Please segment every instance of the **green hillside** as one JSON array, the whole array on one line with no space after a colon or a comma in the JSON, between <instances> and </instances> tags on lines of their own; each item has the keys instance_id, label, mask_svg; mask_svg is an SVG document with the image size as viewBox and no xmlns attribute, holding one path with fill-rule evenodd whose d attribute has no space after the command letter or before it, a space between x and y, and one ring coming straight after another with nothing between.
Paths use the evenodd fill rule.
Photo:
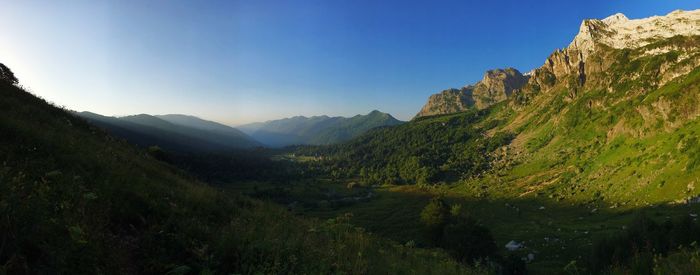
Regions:
<instances>
[{"instance_id":1,"label":"green hillside","mask_svg":"<svg viewBox=\"0 0 700 275\"><path fill-rule=\"evenodd\" d=\"M480 189L483 196L510 197L524 197L545 196L560 200L584 201L591 197L613 203L630 203L634 205L680 201L700 194L694 187L700 177L698 145L700 101L700 69L696 68L661 85L660 69L676 66L679 53L672 51L661 55L645 56L644 52L672 45L694 49L700 46L700 37L676 37L652 44L637 50L619 50L607 49L596 56L607 66L598 72L590 72L584 85L571 84L571 75L555 81L546 92L540 87L528 84L520 95L485 110L472 109L462 113L421 118L400 126L372 131L348 143L319 149L320 153L327 155L336 170L346 175L362 175L369 183L428 184L448 183L460 185L466 191ZM699 54L695 49L690 58Z\"/></svg>"},{"instance_id":2,"label":"green hillside","mask_svg":"<svg viewBox=\"0 0 700 275\"><path fill-rule=\"evenodd\" d=\"M2 82L0 86L0 239L0 274L230 274L271 273L327 274L332 273L355 274L401 274L412 273L431 274L483 273L487 270L467 269L457 264L441 251L412 248L381 239L350 226L345 218L330 219L323 222L296 217L283 208L216 189L191 179L178 170L155 160L141 150L124 143L68 112L50 105L15 86Z\"/></svg>"},{"instance_id":3,"label":"green hillside","mask_svg":"<svg viewBox=\"0 0 700 275\"><path fill-rule=\"evenodd\" d=\"M400 125L401 121L397 120L389 114L375 110L365 115L357 115L349 118L341 119L316 133L310 134L309 135L311 139L307 144L331 144L349 140L362 134L374 128L386 126L391 126Z\"/></svg>"},{"instance_id":4,"label":"green hillside","mask_svg":"<svg viewBox=\"0 0 700 275\"><path fill-rule=\"evenodd\" d=\"M676 228L669 224L671 218L697 217L695 204L700 193L700 142L700 69L696 65L700 55L700 36L676 37L660 39L638 49L614 49L601 44L577 69L561 69L573 60L561 56L579 53L558 51L552 54L545 65L534 72L529 82L510 98L486 109L472 109L459 113L418 118L400 126L373 130L347 143L326 147L302 147L296 154L317 156L316 167L334 178L358 178L366 186L386 185L399 200L391 200L384 197L366 205L338 210L351 211L358 217L354 223L403 239L416 237L391 227L380 219L399 207L412 197L410 205L425 205L426 200L414 195L429 196L444 193L462 204L494 231L494 236L502 246L510 240L529 240L531 247L520 253L535 253L540 258L527 266L534 271L544 273L561 272L569 262L576 262L568 268L602 268L592 260L587 264L587 257L597 257L593 249L597 239L628 233L619 230L630 222L637 211L653 211L658 222L667 221L667 228ZM392 217L394 222L401 221L406 229L420 209L404 210L402 217ZM561 249L552 248L553 235L561 242ZM638 251L631 247L620 248L629 256ZM417 185L418 188L391 188L395 185ZM666 255L663 249L645 255ZM623 271L628 262L617 262ZM673 240L666 232L660 239ZM650 225L648 232L659 232Z\"/></svg>"}]
</instances>

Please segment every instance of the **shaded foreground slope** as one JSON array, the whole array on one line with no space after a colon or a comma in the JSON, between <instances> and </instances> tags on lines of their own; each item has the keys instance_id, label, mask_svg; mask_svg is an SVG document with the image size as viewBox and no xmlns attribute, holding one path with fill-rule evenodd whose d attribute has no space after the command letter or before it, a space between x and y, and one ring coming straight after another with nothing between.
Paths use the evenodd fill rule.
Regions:
<instances>
[{"instance_id":1,"label":"shaded foreground slope","mask_svg":"<svg viewBox=\"0 0 700 275\"><path fill-rule=\"evenodd\" d=\"M352 227L341 217L321 223L292 216L280 208L254 200L226 193L189 179L177 170L152 159L142 151L117 140L82 120L14 86L0 82L0 274L52 273L67 274L130 273L233 273L301 273L312 274L343 273L433 273L440 274L485 272L464 269L441 252L409 248L378 239Z\"/></svg>"}]
</instances>

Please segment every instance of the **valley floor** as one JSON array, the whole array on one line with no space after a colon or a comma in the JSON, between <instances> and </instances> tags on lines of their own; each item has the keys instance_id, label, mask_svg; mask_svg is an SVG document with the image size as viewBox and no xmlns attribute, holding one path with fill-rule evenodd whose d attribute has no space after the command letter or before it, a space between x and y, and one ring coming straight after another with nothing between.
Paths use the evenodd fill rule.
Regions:
<instances>
[{"instance_id":1,"label":"valley floor","mask_svg":"<svg viewBox=\"0 0 700 275\"><path fill-rule=\"evenodd\" d=\"M507 254L506 244L512 241L522 244L522 248L512 253L525 258L531 253L535 258L526 265L532 274L554 274L583 266L595 240L623 231L640 211L657 221L677 220L685 216L695 217L700 211L700 204L658 205L642 208L613 207L609 205L599 205L595 207L589 205L558 202L548 199L486 199L471 197L458 190L461 186L428 189L412 186L385 186L370 188L348 188L347 183L353 181L309 180L294 183L283 187L267 183L251 183L235 187L240 191L256 197L267 198L281 203L300 215L324 219L329 219L350 214L350 223L368 231L404 244L422 246L426 243L419 217L421 211L434 195L442 195L453 205L462 205L462 210L490 229L502 254Z\"/></svg>"}]
</instances>

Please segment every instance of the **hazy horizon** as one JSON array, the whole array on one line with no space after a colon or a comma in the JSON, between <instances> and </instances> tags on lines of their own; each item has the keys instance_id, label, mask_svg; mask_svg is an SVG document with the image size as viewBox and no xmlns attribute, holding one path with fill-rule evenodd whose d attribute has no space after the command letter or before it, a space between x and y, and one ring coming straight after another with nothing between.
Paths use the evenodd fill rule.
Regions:
<instances>
[{"instance_id":1,"label":"hazy horizon","mask_svg":"<svg viewBox=\"0 0 700 275\"><path fill-rule=\"evenodd\" d=\"M271 121L286 119L297 117L304 117L308 118L324 116L331 117L343 117L348 118L359 115L367 115L376 110L371 110L365 113L361 113L352 115L345 116L339 115L328 115L324 114L307 116L309 115L297 115L286 117L275 118L267 120L250 122L238 124L232 124L224 122L206 118L195 115L190 114L174 113L164 113L160 114L148 113L139 113L120 115L108 115L96 112L84 110L72 110L78 112L86 112L93 113L99 115L114 117L118 118L122 117L140 115L160 116L175 115L180 115L193 116L201 119L215 122L226 125L232 127L237 127L244 126L257 123L263 123ZM397 119L404 122L409 121L407 120ZM392 117L397 118L393 116L395 115L390 114ZM375 111L380 111L379 109Z\"/></svg>"},{"instance_id":2,"label":"hazy horizon","mask_svg":"<svg viewBox=\"0 0 700 275\"><path fill-rule=\"evenodd\" d=\"M676 9L698 9L700 5L693 1L590 1L579 3L509 1L502 3L464 3L457 1L430 3L395 1L377 3L369 1L282 1L233 1L198 3L179 1L156 1L144 3L139 1L72 1L68 4L49 1L23 1L4 4L0 14L0 24L13 27L0 29L0 61L13 69L21 83L43 98L75 111L87 111L110 116L141 114L187 114L233 126L297 116L352 116L376 110L388 113L400 120L411 120L430 95L445 89L475 83L487 69L513 67L524 73L541 65L553 50L567 46L576 34L582 19L601 18L620 12L632 19L666 14Z\"/></svg>"}]
</instances>

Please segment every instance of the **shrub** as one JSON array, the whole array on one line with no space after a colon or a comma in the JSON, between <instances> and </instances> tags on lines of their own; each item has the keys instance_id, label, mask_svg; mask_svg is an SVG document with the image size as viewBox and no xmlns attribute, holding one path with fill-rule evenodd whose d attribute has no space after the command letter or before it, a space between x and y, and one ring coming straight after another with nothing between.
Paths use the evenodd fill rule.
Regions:
<instances>
[{"instance_id":1,"label":"shrub","mask_svg":"<svg viewBox=\"0 0 700 275\"><path fill-rule=\"evenodd\" d=\"M493 259L497 254L497 248L489 230L484 227L477 224L474 220L466 218L455 218L452 222L444 227L441 239L441 247L447 250L458 260L465 263L470 263L480 259Z\"/></svg>"},{"instance_id":2,"label":"shrub","mask_svg":"<svg viewBox=\"0 0 700 275\"><path fill-rule=\"evenodd\" d=\"M502 260L502 270L501 274L524 275L528 274L526 266L524 261L519 257L515 254L510 254Z\"/></svg>"},{"instance_id":3,"label":"shrub","mask_svg":"<svg viewBox=\"0 0 700 275\"><path fill-rule=\"evenodd\" d=\"M650 274L653 268L651 261L654 255L665 255L673 250L700 240L700 225L688 217L674 222L669 221L658 223L641 213L627 226L627 230L622 233L596 241L593 246L589 263L590 268L594 271L599 272L614 266L626 267L632 270L634 274Z\"/></svg>"},{"instance_id":4,"label":"shrub","mask_svg":"<svg viewBox=\"0 0 700 275\"><path fill-rule=\"evenodd\" d=\"M489 230L482 226L478 225L476 221L470 218L461 216L461 207L457 206L451 207L442 197L434 197L421 213L421 221L426 227L426 232L430 240L436 245L448 251L457 260L464 263L472 263L477 260L484 259L495 259L497 255L497 249L493 238Z\"/></svg>"},{"instance_id":5,"label":"shrub","mask_svg":"<svg viewBox=\"0 0 700 275\"><path fill-rule=\"evenodd\" d=\"M447 224L450 217L450 208L446 202L440 197L434 197L422 211L420 215L421 222L426 226L426 232L428 239L434 243L434 244L438 244L441 238L442 232L445 225Z\"/></svg>"},{"instance_id":6,"label":"shrub","mask_svg":"<svg viewBox=\"0 0 700 275\"><path fill-rule=\"evenodd\" d=\"M150 155L156 159L164 161L167 159L167 155L166 152L159 147L154 145L155 146L150 146L147 151L149 155Z\"/></svg>"},{"instance_id":7,"label":"shrub","mask_svg":"<svg viewBox=\"0 0 700 275\"><path fill-rule=\"evenodd\" d=\"M18 79L14 76L13 72L6 66L2 63L0 63L0 81L6 82L10 84L16 84L18 83Z\"/></svg>"}]
</instances>

